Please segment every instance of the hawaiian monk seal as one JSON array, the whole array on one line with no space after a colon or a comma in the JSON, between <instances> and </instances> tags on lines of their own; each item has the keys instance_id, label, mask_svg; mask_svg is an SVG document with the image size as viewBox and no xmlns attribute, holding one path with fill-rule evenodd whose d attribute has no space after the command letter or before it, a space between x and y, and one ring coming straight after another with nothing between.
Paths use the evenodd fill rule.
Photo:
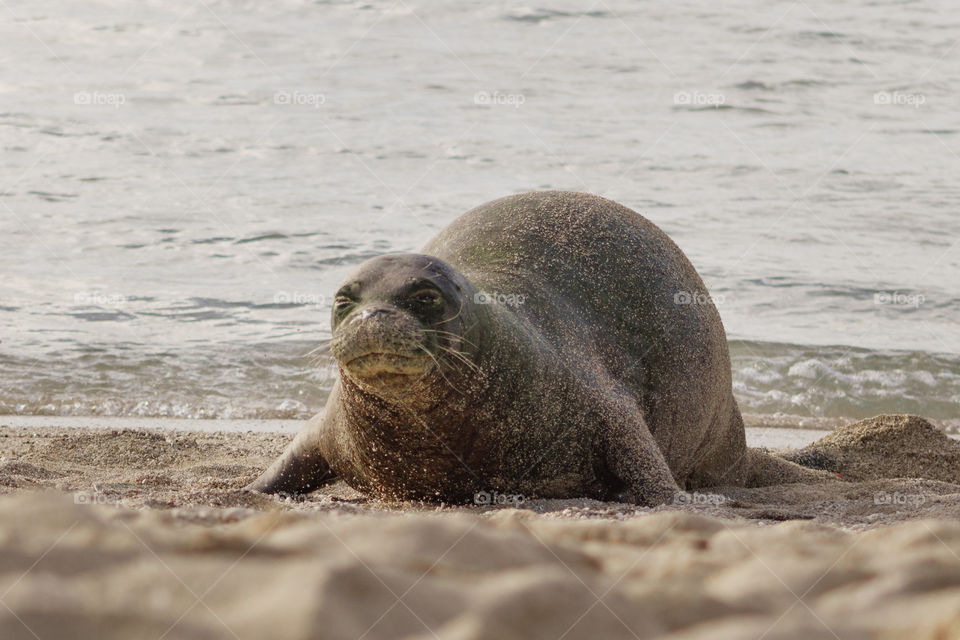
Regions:
<instances>
[{"instance_id":1,"label":"hawaiian monk seal","mask_svg":"<svg viewBox=\"0 0 960 640\"><path fill-rule=\"evenodd\" d=\"M581 193L550 191L509 196L480 206L459 217L416 254L386 255L363 262L346 280L333 302L331 351L341 373L323 413L313 418L274 464L247 489L265 492L307 492L339 476L356 489L382 498L462 502L483 491L547 498L588 497L653 505L669 501L682 489L809 479L819 473L746 447L743 423L732 392L729 354L721 319L693 265L663 231L634 211L604 198Z\"/></svg>"}]
</instances>

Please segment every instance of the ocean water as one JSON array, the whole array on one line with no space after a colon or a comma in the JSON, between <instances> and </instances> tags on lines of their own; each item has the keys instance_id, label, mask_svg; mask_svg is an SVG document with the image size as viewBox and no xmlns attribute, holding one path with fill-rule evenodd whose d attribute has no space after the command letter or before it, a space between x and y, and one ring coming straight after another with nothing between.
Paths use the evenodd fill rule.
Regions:
<instances>
[{"instance_id":1,"label":"ocean water","mask_svg":"<svg viewBox=\"0 0 960 640\"><path fill-rule=\"evenodd\" d=\"M642 213L672 236L700 271L723 318L731 343L736 395L744 412L832 418L910 411L952 423L960 417L960 18L946 2L871 1L831 2L552 2L545 6L496 1L249 2L239 0L69 3L63 0L9 0L0 27L0 146L0 414L290 419L307 417L321 408L336 375L328 360L312 367L307 353L329 334L330 297L344 273L369 256L416 249L459 214L496 196L536 189L580 189L612 198Z\"/></svg>"}]
</instances>

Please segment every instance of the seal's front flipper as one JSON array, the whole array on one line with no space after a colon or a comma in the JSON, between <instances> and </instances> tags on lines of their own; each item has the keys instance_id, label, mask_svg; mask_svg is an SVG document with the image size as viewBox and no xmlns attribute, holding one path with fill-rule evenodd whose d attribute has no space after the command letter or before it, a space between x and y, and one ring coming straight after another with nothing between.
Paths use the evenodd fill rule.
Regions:
<instances>
[{"instance_id":1,"label":"seal's front flipper","mask_svg":"<svg viewBox=\"0 0 960 640\"><path fill-rule=\"evenodd\" d=\"M335 476L320 450L320 441L319 436L322 426L323 414L313 418L304 426L284 452L261 476L245 487L246 490L274 494L278 493L299 494L308 493L333 480Z\"/></svg>"},{"instance_id":2,"label":"seal's front flipper","mask_svg":"<svg viewBox=\"0 0 960 640\"><path fill-rule=\"evenodd\" d=\"M604 454L608 469L622 485L622 489L615 495L615 500L646 506L656 506L673 501L680 490L657 444L644 421L637 412L634 420L626 421L606 422L603 433Z\"/></svg>"}]
</instances>

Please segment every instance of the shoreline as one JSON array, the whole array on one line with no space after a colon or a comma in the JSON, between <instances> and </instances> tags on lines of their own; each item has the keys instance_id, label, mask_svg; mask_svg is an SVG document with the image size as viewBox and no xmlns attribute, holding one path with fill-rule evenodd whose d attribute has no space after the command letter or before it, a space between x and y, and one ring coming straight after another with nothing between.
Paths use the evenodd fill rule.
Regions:
<instances>
[{"instance_id":1,"label":"shoreline","mask_svg":"<svg viewBox=\"0 0 960 640\"><path fill-rule=\"evenodd\" d=\"M144 428L157 428L159 422L169 423L174 430L215 431L290 432L292 424L301 424L310 418L185 418L167 416L16 414L0 414L0 426L41 426L103 428L128 428L140 425ZM741 414L746 427L807 429L821 431L827 431L865 419L861 417L821 417L779 413L771 414L747 413ZM948 433L960 432L960 419L942 420L923 416Z\"/></svg>"},{"instance_id":2,"label":"shoreline","mask_svg":"<svg viewBox=\"0 0 960 640\"><path fill-rule=\"evenodd\" d=\"M294 436L307 421L303 420L251 419L189 419L158 417L73 416L44 416L0 415L0 430L9 429L29 430L33 429L100 430L139 430L213 434L237 434L252 433ZM850 418L808 418L796 416L744 414L745 429L748 446L778 449L803 447L825 436L835 429L857 421ZM960 432L931 420L946 432L950 438L960 440Z\"/></svg>"},{"instance_id":3,"label":"shoreline","mask_svg":"<svg viewBox=\"0 0 960 640\"><path fill-rule=\"evenodd\" d=\"M79 429L128 429L167 430L204 433L260 433L295 434L307 420L284 419L204 419L122 416L65 416L19 415L0 415L0 429L9 428L27 429L36 428Z\"/></svg>"},{"instance_id":4,"label":"shoreline","mask_svg":"<svg viewBox=\"0 0 960 640\"><path fill-rule=\"evenodd\" d=\"M0 430L140 430L164 432L215 434L269 434L291 436L296 434L307 421L289 420L202 420L155 418L95 417L0 416ZM829 430L781 426L758 426L746 428L748 443L752 446L775 448L802 447L826 435Z\"/></svg>"},{"instance_id":5,"label":"shoreline","mask_svg":"<svg viewBox=\"0 0 960 640\"><path fill-rule=\"evenodd\" d=\"M79 417L69 416L59 417L37 416L0 416L0 431L33 431L59 434L61 430L98 431L147 431L180 433L233 435L254 434L285 436L294 436L307 420L194 420L159 418ZM804 447L831 432L825 429L803 428L775 425L771 426L746 426L747 442L749 446L776 449Z\"/></svg>"}]
</instances>

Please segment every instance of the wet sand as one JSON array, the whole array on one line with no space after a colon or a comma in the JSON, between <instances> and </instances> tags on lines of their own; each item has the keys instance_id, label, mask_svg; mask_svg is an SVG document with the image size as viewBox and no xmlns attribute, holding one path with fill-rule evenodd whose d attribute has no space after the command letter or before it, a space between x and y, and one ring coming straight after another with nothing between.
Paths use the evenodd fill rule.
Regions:
<instances>
[{"instance_id":1,"label":"wet sand","mask_svg":"<svg viewBox=\"0 0 960 640\"><path fill-rule=\"evenodd\" d=\"M247 494L240 489L284 449L290 434L8 426L0 429L0 638L454 638L873 638L950 639L960 637L960 446L924 420L891 416L844 427L801 454L831 465L844 478L827 484L717 489L710 493L683 494L672 504L653 509L589 500L529 500L517 508L378 503L338 483L297 500ZM752 444L802 445L820 435L779 438L751 430Z\"/></svg>"}]
</instances>

